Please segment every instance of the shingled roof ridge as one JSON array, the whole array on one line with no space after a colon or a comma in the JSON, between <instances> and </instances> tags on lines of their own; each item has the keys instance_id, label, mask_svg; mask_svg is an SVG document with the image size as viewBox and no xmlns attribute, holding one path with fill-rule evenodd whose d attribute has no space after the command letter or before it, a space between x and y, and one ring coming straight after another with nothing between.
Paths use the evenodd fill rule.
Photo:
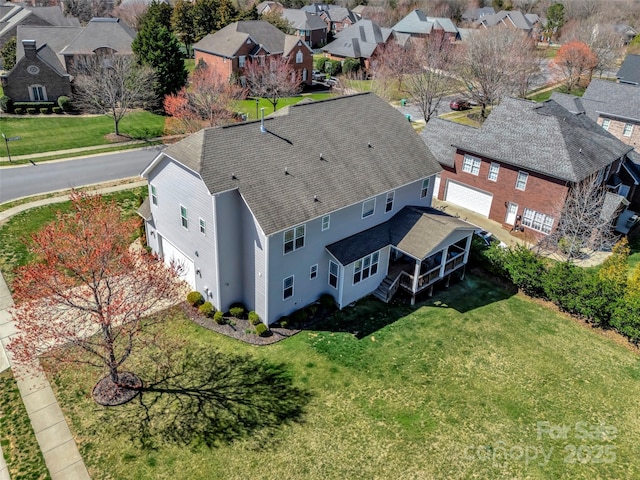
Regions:
<instances>
[{"instance_id":1,"label":"shingled roof ridge","mask_svg":"<svg viewBox=\"0 0 640 480\"><path fill-rule=\"evenodd\" d=\"M345 98L349 98L361 96L371 95L371 92L359 92L357 93L323 99L315 100L312 102L301 102L294 105L290 105L289 108L298 108L311 105L316 105L324 103L332 102L338 100L344 100Z\"/></svg>"}]
</instances>

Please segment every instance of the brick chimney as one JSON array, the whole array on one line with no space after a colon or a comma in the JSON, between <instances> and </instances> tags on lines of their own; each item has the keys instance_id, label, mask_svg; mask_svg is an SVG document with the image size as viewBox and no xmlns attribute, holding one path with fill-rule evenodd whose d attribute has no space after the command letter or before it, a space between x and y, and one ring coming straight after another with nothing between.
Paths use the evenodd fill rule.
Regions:
<instances>
[{"instance_id":1,"label":"brick chimney","mask_svg":"<svg viewBox=\"0 0 640 480\"><path fill-rule=\"evenodd\" d=\"M36 45L36 41L34 40L25 40L27 39L23 40L22 41L24 52L24 56L29 59L35 59L36 57L37 52Z\"/></svg>"}]
</instances>

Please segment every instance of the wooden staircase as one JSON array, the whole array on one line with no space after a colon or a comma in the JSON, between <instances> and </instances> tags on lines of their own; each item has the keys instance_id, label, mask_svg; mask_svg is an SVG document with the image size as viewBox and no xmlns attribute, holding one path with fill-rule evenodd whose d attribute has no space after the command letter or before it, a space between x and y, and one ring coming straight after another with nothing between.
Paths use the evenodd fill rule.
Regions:
<instances>
[{"instance_id":1,"label":"wooden staircase","mask_svg":"<svg viewBox=\"0 0 640 480\"><path fill-rule=\"evenodd\" d=\"M400 274L386 276L385 278L378 287L373 293L374 296L384 302L387 303L392 299L397 290L399 284L399 280Z\"/></svg>"}]
</instances>

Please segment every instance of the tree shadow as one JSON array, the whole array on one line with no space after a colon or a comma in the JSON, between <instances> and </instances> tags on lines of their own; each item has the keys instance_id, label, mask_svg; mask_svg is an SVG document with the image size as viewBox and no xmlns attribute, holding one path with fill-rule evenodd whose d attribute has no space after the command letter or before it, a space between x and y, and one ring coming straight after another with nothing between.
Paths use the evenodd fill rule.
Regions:
<instances>
[{"instance_id":1,"label":"tree shadow","mask_svg":"<svg viewBox=\"0 0 640 480\"><path fill-rule=\"evenodd\" d=\"M426 306L433 306L441 308L451 308L464 313L489 304L509 298L517 293L518 289L496 278L478 274L472 274L467 273L462 280L452 280L449 287L445 287L443 282L437 283L432 296L425 292L417 296L415 305L411 305L411 295L400 288L390 303L386 304L371 295L342 310L338 311L324 319L309 326L310 329L350 333L359 339L364 338L408 315L420 308Z\"/></svg>"},{"instance_id":2,"label":"tree shadow","mask_svg":"<svg viewBox=\"0 0 640 480\"><path fill-rule=\"evenodd\" d=\"M166 350L166 346L162 346L149 357L147 367L141 375L145 380L138 396L131 402L120 407L105 409L103 419L119 431L128 434L134 442L145 448L157 448L163 443L186 445L204 444L209 447L217 447L251 435L270 436L282 425L289 422L301 422L305 408L311 397L309 392L294 385L293 378L285 365L259 361L247 355L232 355L201 347L187 351L183 348Z\"/></svg>"}]
</instances>

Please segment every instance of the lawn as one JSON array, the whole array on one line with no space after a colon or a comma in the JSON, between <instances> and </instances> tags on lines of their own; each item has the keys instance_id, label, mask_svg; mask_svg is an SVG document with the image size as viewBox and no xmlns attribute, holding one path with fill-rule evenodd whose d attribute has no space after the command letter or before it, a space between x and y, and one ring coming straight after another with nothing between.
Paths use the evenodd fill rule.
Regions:
<instances>
[{"instance_id":1,"label":"lawn","mask_svg":"<svg viewBox=\"0 0 640 480\"><path fill-rule=\"evenodd\" d=\"M249 434L210 448L198 443L182 447L159 436L154 449L143 449L124 432L132 432L131 411L138 406L98 409L89 396L91 388L101 373L73 366L54 376L52 383L93 479L211 479L273 479L582 478L638 478L640 474L640 421L637 415L640 392L640 360L637 353L537 303L470 274L467 279L419 305L385 305L369 298L339 313L325 323L269 347L251 347L199 327L187 319L179 309L166 313L166 322L159 332L160 337L185 340L185 350L250 356L259 366L283 362L297 386L310 394L302 420L287 422L267 433L247 425ZM166 416L186 418L192 413L173 408L155 414L152 407L151 424L164 421ZM128 367L149 379L151 367L137 354ZM184 422L181 434L185 440L201 424ZM253 407L266 414L265 405Z\"/></svg>"},{"instance_id":2,"label":"lawn","mask_svg":"<svg viewBox=\"0 0 640 480\"><path fill-rule=\"evenodd\" d=\"M12 479L17 479L21 478L25 479L44 480L50 477L34 433L17 385L10 370L0 373L0 390L2 394L0 398L0 433L2 449Z\"/></svg>"},{"instance_id":3,"label":"lawn","mask_svg":"<svg viewBox=\"0 0 640 480\"><path fill-rule=\"evenodd\" d=\"M265 117L273 112L273 106L271 102L264 98L260 98L258 101L257 112L256 109L256 100L254 99L241 100L236 102L235 111L246 114L249 120L256 120L256 112L259 117L260 115L260 109L264 108ZM298 95L290 97L281 98L278 102L277 107L277 111L289 105L296 104L305 99L320 100L335 97L336 95L332 93L317 93L313 94Z\"/></svg>"},{"instance_id":4,"label":"lawn","mask_svg":"<svg viewBox=\"0 0 640 480\"><path fill-rule=\"evenodd\" d=\"M113 120L106 116L93 116L87 117L64 115L37 115L39 116L11 117L0 117L0 131L8 137L19 136L21 140L10 142L9 146L11 155L20 155L99 145L107 145L111 143L104 136L113 132ZM124 117L120 123L120 133L136 138L152 138L163 134L165 117L146 112L132 112ZM6 157L6 151L3 144L0 150L0 158Z\"/></svg>"},{"instance_id":5,"label":"lawn","mask_svg":"<svg viewBox=\"0 0 640 480\"><path fill-rule=\"evenodd\" d=\"M68 202L33 208L18 214L9 219L0 229L0 269L9 287L15 275L15 269L31 260L25 241L30 235L39 230L41 226L55 219L58 212L67 212L70 206ZM135 214L140 198L146 194L146 188L140 187L105 195L104 199L114 199L120 206L127 216Z\"/></svg>"}]
</instances>

